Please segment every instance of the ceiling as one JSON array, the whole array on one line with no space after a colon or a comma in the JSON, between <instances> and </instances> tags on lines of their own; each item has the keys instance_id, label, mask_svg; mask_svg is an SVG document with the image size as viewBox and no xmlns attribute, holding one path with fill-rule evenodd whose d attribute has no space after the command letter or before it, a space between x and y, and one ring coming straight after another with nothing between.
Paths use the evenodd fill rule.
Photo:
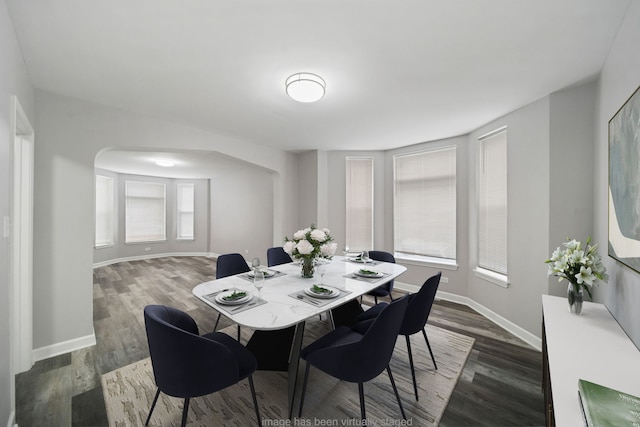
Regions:
<instances>
[{"instance_id":1,"label":"ceiling","mask_svg":"<svg viewBox=\"0 0 640 427\"><path fill-rule=\"evenodd\" d=\"M225 176L232 172L237 173L246 168L255 169L255 165L215 151L184 151L178 150L161 152L144 150L111 150L102 152L96 157L95 167L119 173L173 178L194 179L213 179L219 176ZM157 160L167 160L174 164L170 167L156 165Z\"/></svg>"},{"instance_id":2,"label":"ceiling","mask_svg":"<svg viewBox=\"0 0 640 427\"><path fill-rule=\"evenodd\" d=\"M119 108L285 150L381 150L465 134L505 114L563 88L597 77L631 0L288 0L66 0L62 1L6 0L32 84L40 89ZM284 81L295 72L313 72L325 78L326 96L315 104L300 104L286 97Z\"/></svg>"}]
</instances>

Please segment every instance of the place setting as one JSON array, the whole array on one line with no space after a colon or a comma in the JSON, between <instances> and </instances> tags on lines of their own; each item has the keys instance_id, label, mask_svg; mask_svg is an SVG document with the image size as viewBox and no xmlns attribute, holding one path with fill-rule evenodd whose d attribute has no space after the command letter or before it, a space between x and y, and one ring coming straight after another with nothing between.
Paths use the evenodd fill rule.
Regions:
<instances>
[{"instance_id":1,"label":"place setting","mask_svg":"<svg viewBox=\"0 0 640 427\"><path fill-rule=\"evenodd\" d=\"M387 274L364 267L356 271L345 275L346 278L358 280L370 282L374 282L386 276Z\"/></svg>"},{"instance_id":2,"label":"place setting","mask_svg":"<svg viewBox=\"0 0 640 427\"><path fill-rule=\"evenodd\" d=\"M211 302L215 303L217 307L226 312L231 314L235 314L255 307L266 303L266 301L261 299L259 293L256 299L253 294L248 291L237 288L233 288L231 289L226 289L203 296ZM260 288L257 289L260 293Z\"/></svg>"},{"instance_id":3,"label":"place setting","mask_svg":"<svg viewBox=\"0 0 640 427\"><path fill-rule=\"evenodd\" d=\"M375 265L379 264L379 261L374 260L370 258L369 251L355 252L349 252L345 248L345 261L355 263L369 265Z\"/></svg>"},{"instance_id":4,"label":"place setting","mask_svg":"<svg viewBox=\"0 0 640 427\"><path fill-rule=\"evenodd\" d=\"M277 277L283 276L286 274L277 270L266 268L259 268L257 271L263 275L265 280L271 279ZM253 283L256 273L256 269L250 271L239 276L240 277Z\"/></svg>"},{"instance_id":5,"label":"place setting","mask_svg":"<svg viewBox=\"0 0 640 427\"><path fill-rule=\"evenodd\" d=\"M321 279L319 284L313 284L300 291L295 292L288 295L294 298L299 299L315 306L323 306L330 303L331 300L342 295L346 295L350 293L349 291L344 291L340 289L330 286L324 284L324 277L326 270L326 263L320 261L316 267Z\"/></svg>"}]
</instances>

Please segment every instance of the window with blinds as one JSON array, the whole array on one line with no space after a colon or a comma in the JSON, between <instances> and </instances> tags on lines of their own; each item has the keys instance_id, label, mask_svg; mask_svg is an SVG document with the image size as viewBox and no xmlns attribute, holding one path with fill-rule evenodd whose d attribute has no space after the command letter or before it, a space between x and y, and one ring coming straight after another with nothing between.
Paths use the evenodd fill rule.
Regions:
<instances>
[{"instance_id":1,"label":"window with blinds","mask_svg":"<svg viewBox=\"0 0 640 427\"><path fill-rule=\"evenodd\" d=\"M374 158L366 158L346 157L346 246L351 251L360 251L373 249L373 206Z\"/></svg>"},{"instance_id":2,"label":"window with blinds","mask_svg":"<svg viewBox=\"0 0 640 427\"><path fill-rule=\"evenodd\" d=\"M166 191L165 184L159 183L147 182L125 181L125 243L164 241L166 240Z\"/></svg>"},{"instance_id":3,"label":"window with blinds","mask_svg":"<svg viewBox=\"0 0 640 427\"><path fill-rule=\"evenodd\" d=\"M478 267L507 276L507 133L506 128L502 128L479 138L478 184Z\"/></svg>"},{"instance_id":4,"label":"window with blinds","mask_svg":"<svg viewBox=\"0 0 640 427\"><path fill-rule=\"evenodd\" d=\"M394 158L394 243L396 256L427 257L455 260L456 256L456 150L455 145L422 152L396 156Z\"/></svg>"},{"instance_id":5,"label":"window with blinds","mask_svg":"<svg viewBox=\"0 0 640 427\"><path fill-rule=\"evenodd\" d=\"M194 240L194 216L195 206L194 201L195 185L192 183L177 183L177 240Z\"/></svg>"},{"instance_id":6,"label":"window with blinds","mask_svg":"<svg viewBox=\"0 0 640 427\"><path fill-rule=\"evenodd\" d=\"M100 175L95 175L95 247L100 247L113 245L114 241L114 191L112 178Z\"/></svg>"}]
</instances>

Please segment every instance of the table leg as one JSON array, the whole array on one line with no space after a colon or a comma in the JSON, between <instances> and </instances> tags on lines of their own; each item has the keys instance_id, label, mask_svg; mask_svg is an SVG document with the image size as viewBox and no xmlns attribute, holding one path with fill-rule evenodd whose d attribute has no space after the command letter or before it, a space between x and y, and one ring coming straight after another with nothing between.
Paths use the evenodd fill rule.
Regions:
<instances>
[{"instance_id":1,"label":"table leg","mask_svg":"<svg viewBox=\"0 0 640 427\"><path fill-rule=\"evenodd\" d=\"M300 360L300 354L304 332L305 322L301 322L296 327L295 335L292 343L291 350L288 373L288 395L289 415L289 419L292 419L296 391L298 378L298 372Z\"/></svg>"},{"instance_id":2,"label":"table leg","mask_svg":"<svg viewBox=\"0 0 640 427\"><path fill-rule=\"evenodd\" d=\"M334 308L330 311L330 315L332 320L332 324L334 329L340 326L346 326L350 327L357 323L357 319L360 314L364 312L361 305L357 299L353 299L340 306Z\"/></svg>"},{"instance_id":3,"label":"table leg","mask_svg":"<svg viewBox=\"0 0 640 427\"><path fill-rule=\"evenodd\" d=\"M298 379L299 359L304 334L305 322L301 322L295 326L280 330L271 330L267 331L259 330L255 331L246 346L257 358L257 370L288 371L288 396L289 418L292 417Z\"/></svg>"},{"instance_id":4,"label":"table leg","mask_svg":"<svg viewBox=\"0 0 640 427\"><path fill-rule=\"evenodd\" d=\"M294 336L296 332L296 325L288 328L279 330L257 330L253 333L246 346L254 355L257 360L257 370L286 371L289 369L289 363Z\"/></svg>"}]
</instances>

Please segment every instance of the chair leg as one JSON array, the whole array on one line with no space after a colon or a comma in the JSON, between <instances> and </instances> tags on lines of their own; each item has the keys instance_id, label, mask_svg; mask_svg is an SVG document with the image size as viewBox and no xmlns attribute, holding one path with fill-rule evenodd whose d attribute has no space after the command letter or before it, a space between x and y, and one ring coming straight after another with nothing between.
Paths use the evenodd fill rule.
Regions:
<instances>
[{"instance_id":1,"label":"chair leg","mask_svg":"<svg viewBox=\"0 0 640 427\"><path fill-rule=\"evenodd\" d=\"M252 397L255 409L257 419L258 423L258 427L262 426L261 419L259 412L258 404L253 381L251 374L248 378L249 383Z\"/></svg>"},{"instance_id":2,"label":"chair leg","mask_svg":"<svg viewBox=\"0 0 640 427\"><path fill-rule=\"evenodd\" d=\"M240 342L241 338L241 328L239 324L237 326L237 341Z\"/></svg>"},{"instance_id":3,"label":"chair leg","mask_svg":"<svg viewBox=\"0 0 640 427\"><path fill-rule=\"evenodd\" d=\"M217 317L217 319L213 330L215 331L217 328L221 317L221 313L219 313Z\"/></svg>"},{"instance_id":4,"label":"chair leg","mask_svg":"<svg viewBox=\"0 0 640 427\"><path fill-rule=\"evenodd\" d=\"M378 303L378 299L377 296L374 296L375 305L379 304Z\"/></svg>"},{"instance_id":5,"label":"chair leg","mask_svg":"<svg viewBox=\"0 0 640 427\"><path fill-rule=\"evenodd\" d=\"M420 400L419 399L418 396L417 381L416 380L414 364L412 354L410 339L409 335L405 335L406 342L407 346L409 360L411 371L413 382L414 390L416 401Z\"/></svg>"},{"instance_id":6,"label":"chair leg","mask_svg":"<svg viewBox=\"0 0 640 427\"><path fill-rule=\"evenodd\" d=\"M301 418L306 389L307 385L308 376L310 368L310 365L307 361L306 365L305 372L302 389L301 393L299 411L298 418Z\"/></svg>"},{"instance_id":7,"label":"chair leg","mask_svg":"<svg viewBox=\"0 0 640 427\"><path fill-rule=\"evenodd\" d=\"M364 422L365 418L366 420L365 407L364 392L363 387L363 383L361 382L359 383L358 384L359 393L361 412L361 418Z\"/></svg>"},{"instance_id":8,"label":"chair leg","mask_svg":"<svg viewBox=\"0 0 640 427\"><path fill-rule=\"evenodd\" d=\"M422 333L423 331L423 335L427 344L427 346L431 356L435 369L436 371L437 369L437 365L431 348L426 332L423 327Z\"/></svg>"},{"instance_id":9,"label":"chair leg","mask_svg":"<svg viewBox=\"0 0 640 427\"><path fill-rule=\"evenodd\" d=\"M188 410L189 406L190 398L185 398L183 412L182 418L181 427L185 427L186 425Z\"/></svg>"},{"instance_id":10,"label":"chair leg","mask_svg":"<svg viewBox=\"0 0 640 427\"><path fill-rule=\"evenodd\" d=\"M403 419L405 420L407 419L403 408L397 388L394 380L389 366L387 366L387 372L391 382L394 393L398 402Z\"/></svg>"},{"instance_id":11,"label":"chair leg","mask_svg":"<svg viewBox=\"0 0 640 427\"><path fill-rule=\"evenodd\" d=\"M151 416L157 402L158 398L160 394L160 389L158 388L155 396L153 401L147 418L145 422L145 426L147 426L149 424Z\"/></svg>"}]
</instances>

